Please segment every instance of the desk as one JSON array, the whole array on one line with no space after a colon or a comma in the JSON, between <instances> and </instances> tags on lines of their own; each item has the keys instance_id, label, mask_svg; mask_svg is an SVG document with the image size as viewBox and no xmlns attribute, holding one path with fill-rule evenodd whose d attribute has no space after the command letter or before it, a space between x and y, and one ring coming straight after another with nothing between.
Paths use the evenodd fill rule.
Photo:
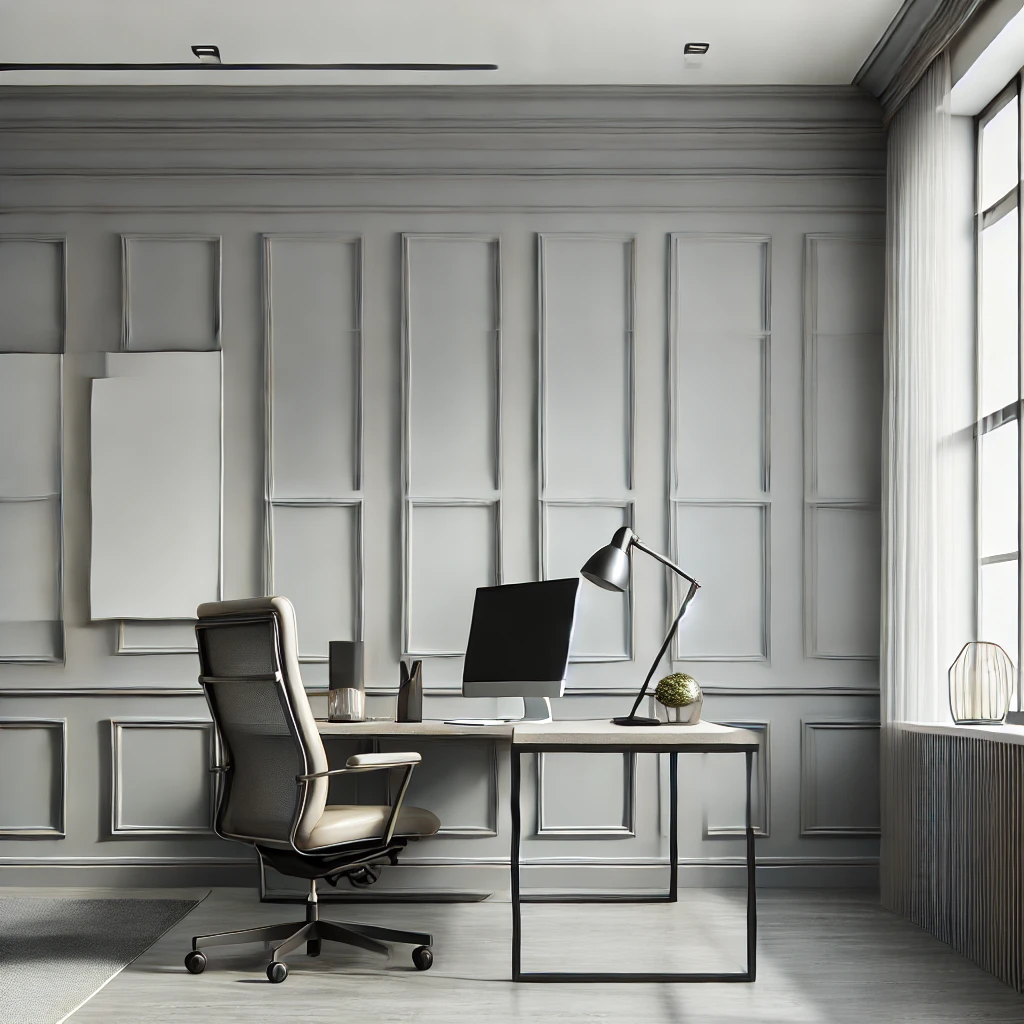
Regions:
<instances>
[{"instance_id":1,"label":"desk","mask_svg":"<svg viewBox=\"0 0 1024 1024\"><path fill-rule=\"evenodd\" d=\"M514 726L511 750L511 801L512 823L511 858L512 932L512 977L513 981L550 982L753 982L756 974L756 912L754 835L751 817L751 790L753 755L758 746L756 735L746 730L703 722L688 726L664 724L659 727L620 727L604 720L596 721L533 723ZM747 914L746 920L747 962L746 971L721 973L585 972L523 972L521 968L522 934L521 908L523 903L590 902L677 902L678 863L678 753L746 753L746 818ZM520 798L521 759L524 754L563 752L634 752L669 753L670 762L670 885L666 893L647 896L578 897L574 896L522 896L520 890L520 847L521 843Z\"/></svg>"},{"instance_id":2,"label":"desk","mask_svg":"<svg viewBox=\"0 0 1024 1024\"><path fill-rule=\"evenodd\" d=\"M318 721L318 729L323 737L409 737L486 738L511 741L511 812L512 980L528 982L754 982L756 971L756 922L754 834L751 817L751 795L753 755L758 748L758 736L747 730L704 722L690 726L663 724L659 727L619 727L605 720L470 726L448 725L443 722L400 723L392 721L371 721L356 723ZM525 972L521 971L522 934L521 908L523 903L676 902L678 877L678 753L746 753L746 770L747 970L728 973L679 973ZM561 752L641 752L669 754L670 768L669 890L652 895L554 896L522 895L520 889L521 817L520 802L521 760L524 753Z\"/></svg>"}]
</instances>

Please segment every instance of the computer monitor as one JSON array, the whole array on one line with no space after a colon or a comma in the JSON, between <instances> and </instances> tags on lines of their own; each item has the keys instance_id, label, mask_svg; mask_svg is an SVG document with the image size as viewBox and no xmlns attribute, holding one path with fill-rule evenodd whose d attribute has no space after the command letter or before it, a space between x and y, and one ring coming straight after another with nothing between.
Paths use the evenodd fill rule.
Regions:
<instances>
[{"instance_id":1,"label":"computer monitor","mask_svg":"<svg viewBox=\"0 0 1024 1024\"><path fill-rule=\"evenodd\" d=\"M567 670L580 581L575 578L481 588L477 589L463 675L463 696L494 697L516 696L524 698L525 711L524 720L535 721L551 720L548 698L562 695Z\"/></svg>"}]
</instances>

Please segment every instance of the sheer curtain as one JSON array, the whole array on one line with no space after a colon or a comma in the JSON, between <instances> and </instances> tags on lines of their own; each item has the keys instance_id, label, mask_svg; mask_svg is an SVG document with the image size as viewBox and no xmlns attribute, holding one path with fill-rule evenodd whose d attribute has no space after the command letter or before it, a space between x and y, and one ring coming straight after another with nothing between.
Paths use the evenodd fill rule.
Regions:
<instances>
[{"instance_id":1,"label":"sheer curtain","mask_svg":"<svg viewBox=\"0 0 1024 1024\"><path fill-rule=\"evenodd\" d=\"M951 162L950 73L948 56L943 54L931 66L891 120L888 145L887 244L882 520L882 628L881 675L883 727L905 721L948 721L945 675L951 633L950 588L956 585L951 561L956 539L951 534L951 475L953 416L951 377L953 368L950 174Z\"/></svg>"}]
</instances>

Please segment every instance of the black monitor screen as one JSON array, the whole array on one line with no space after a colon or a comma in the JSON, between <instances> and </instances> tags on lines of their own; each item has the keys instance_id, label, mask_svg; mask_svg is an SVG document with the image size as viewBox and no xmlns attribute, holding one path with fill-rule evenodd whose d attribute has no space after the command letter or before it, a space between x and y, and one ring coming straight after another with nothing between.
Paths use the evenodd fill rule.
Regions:
<instances>
[{"instance_id":1,"label":"black monitor screen","mask_svg":"<svg viewBox=\"0 0 1024 1024\"><path fill-rule=\"evenodd\" d=\"M565 678L574 621L579 577L532 583L514 584L477 589L470 633L464 667L463 682L487 683L543 681L559 681Z\"/></svg>"}]
</instances>

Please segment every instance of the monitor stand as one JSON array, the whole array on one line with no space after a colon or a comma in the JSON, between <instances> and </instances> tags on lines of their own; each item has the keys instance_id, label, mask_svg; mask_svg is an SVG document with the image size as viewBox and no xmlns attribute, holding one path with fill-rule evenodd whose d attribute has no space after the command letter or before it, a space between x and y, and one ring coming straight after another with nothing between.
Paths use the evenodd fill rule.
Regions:
<instances>
[{"instance_id":1,"label":"monitor stand","mask_svg":"<svg viewBox=\"0 0 1024 1024\"><path fill-rule=\"evenodd\" d=\"M452 725L479 726L516 724L523 723L540 723L552 721L551 708L549 698L543 697L524 696L522 699L524 704L524 712L522 718L478 719L466 719L448 720L443 724Z\"/></svg>"}]
</instances>

